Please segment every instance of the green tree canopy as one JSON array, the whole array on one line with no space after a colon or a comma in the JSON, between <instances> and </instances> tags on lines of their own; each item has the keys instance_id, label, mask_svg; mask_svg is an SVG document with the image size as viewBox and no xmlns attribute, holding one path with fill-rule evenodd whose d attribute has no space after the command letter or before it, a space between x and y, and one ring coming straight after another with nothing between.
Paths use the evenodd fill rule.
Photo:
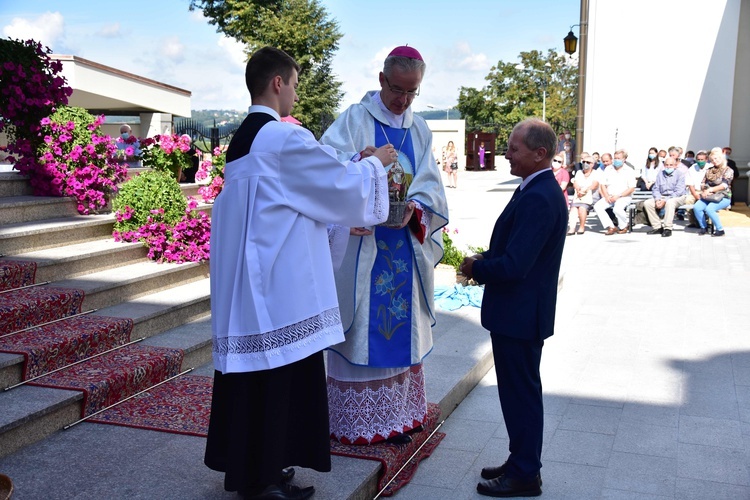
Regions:
<instances>
[{"instance_id":1,"label":"green tree canopy","mask_svg":"<svg viewBox=\"0 0 750 500\"><path fill-rule=\"evenodd\" d=\"M318 0L191 0L189 9L199 8L218 31L245 44L248 57L259 48L269 45L282 49L294 57L302 69L299 79L298 93L300 101L295 107L293 114L299 120L319 138L332 119L342 97L341 83L333 77L331 67L332 58L342 35L336 22L328 19L328 14Z\"/></svg>"},{"instance_id":2,"label":"green tree canopy","mask_svg":"<svg viewBox=\"0 0 750 500\"><path fill-rule=\"evenodd\" d=\"M531 116L542 117L543 103L543 90L546 85L546 120L555 130L560 131L566 128L575 129L577 106L577 71L575 67L568 64L567 59L550 49L546 55L539 51L521 52L520 62L508 63L501 61L491 69L486 78L487 85L481 89L461 87L457 107L466 121L467 130L478 130L498 133L498 145L506 144L513 126L520 121ZM516 69L520 63L525 69Z\"/></svg>"}]
</instances>

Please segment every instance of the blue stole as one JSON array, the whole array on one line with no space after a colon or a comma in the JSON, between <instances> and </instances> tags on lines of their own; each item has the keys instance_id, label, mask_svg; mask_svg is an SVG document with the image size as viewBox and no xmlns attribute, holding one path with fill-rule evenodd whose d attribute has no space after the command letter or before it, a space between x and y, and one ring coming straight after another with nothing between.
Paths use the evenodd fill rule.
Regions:
<instances>
[{"instance_id":1,"label":"blue stole","mask_svg":"<svg viewBox=\"0 0 750 500\"><path fill-rule=\"evenodd\" d=\"M377 225L374 231L377 247L376 257L371 274L368 344L369 348L369 367L402 367L411 365L412 322L412 302L414 265L412 244L408 226L398 230ZM390 142L398 151L399 161L407 178L413 178L415 161L413 146L409 129L392 128L375 121L375 146L379 147Z\"/></svg>"}]
</instances>

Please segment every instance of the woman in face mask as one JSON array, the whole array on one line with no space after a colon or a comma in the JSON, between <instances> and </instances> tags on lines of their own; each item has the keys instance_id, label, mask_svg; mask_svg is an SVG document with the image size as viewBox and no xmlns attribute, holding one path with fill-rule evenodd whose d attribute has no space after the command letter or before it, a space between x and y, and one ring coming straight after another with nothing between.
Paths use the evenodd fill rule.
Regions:
<instances>
[{"instance_id":1,"label":"woman in face mask","mask_svg":"<svg viewBox=\"0 0 750 500\"><path fill-rule=\"evenodd\" d=\"M659 165L658 150L654 147L650 147L647 158L638 178L636 187L640 190L645 191L650 191L655 183Z\"/></svg>"},{"instance_id":2,"label":"woman in face mask","mask_svg":"<svg viewBox=\"0 0 750 500\"><path fill-rule=\"evenodd\" d=\"M731 202L731 186L734 174L731 168L727 165L726 158L721 148L716 147L711 150L709 157L711 164L705 171L704 180L698 199L692 207L699 226L699 235L707 234L706 215L712 221L714 228L713 236L724 236L725 233L717 211L727 208Z\"/></svg>"},{"instance_id":3,"label":"woman in face mask","mask_svg":"<svg viewBox=\"0 0 750 500\"><path fill-rule=\"evenodd\" d=\"M553 157L552 164L552 170L566 200L566 205L569 205L569 199L567 195L567 187L570 181L570 175L564 167L564 158L563 153L558 153Z\"/></svg>"},{"instance_id":4,"label":"woman in face mask","mask_svg":"<svg viewBox=\"0 0 750 500\"><path fill-rule=\"evenodd\" d=\"M581 235L585 233L585 222L589 212L593 204L593 193L599 188L599 171L593 169L595 161L593 157L589 156L582 156L581 161L582 170L577 171L573 180L573 185L575 192L570 213L568 235L578 234ZM578 229L577 233L575 232L576 222L576 217L578 221Z\"/></svg>"}]
</instances>

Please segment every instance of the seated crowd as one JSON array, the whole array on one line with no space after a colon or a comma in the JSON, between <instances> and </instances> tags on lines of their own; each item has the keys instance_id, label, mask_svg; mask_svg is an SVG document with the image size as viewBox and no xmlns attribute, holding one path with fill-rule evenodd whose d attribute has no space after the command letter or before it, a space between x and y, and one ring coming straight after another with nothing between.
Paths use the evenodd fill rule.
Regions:
<instances>
[{"instance_id":1,"label":"seated crowd","mask_svg":"<svg viewBox=\"0 0 750 500\"><path fill-rule=\"evenodd\" d=\"M663 237L671 237L676 214L687 213L691 227L697 228L699 236L707 234L707 219L715 227L712 236L723 236L725 232L718 212L731 204L732 183L737 173L736 165L728 157L732 149L716 147L709 151L687 152L684 157L682 148L674 146L665 151L651 147L644 165L638 169L627 161L628 152L620 148L612 154L582 153L580 164L571 164L569 154L564 150L558 152L553 160L552 167L570 210L568 235L585 233L585 221L591 209L595 212L607 235L624 234L629 231L630 220L629 207L634 201L633 195L637 189L640 194L649 193L639 204L646 216L645 223L653 227L647 234L659 234Z\"/></svg>"}]
</instances>

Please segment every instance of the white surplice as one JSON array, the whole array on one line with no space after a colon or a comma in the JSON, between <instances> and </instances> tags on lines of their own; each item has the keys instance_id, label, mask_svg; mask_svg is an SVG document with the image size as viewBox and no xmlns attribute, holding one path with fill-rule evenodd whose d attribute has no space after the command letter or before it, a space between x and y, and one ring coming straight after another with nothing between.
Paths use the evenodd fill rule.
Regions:
<instances>
[{"instance_id":1,"label":"white surplice","mask_svg":"<svg viewBox=\"0 0 750 500\"><path fill-rule=\"evenodd\" d=\"M214 367L223 373L249 372L274 368L295 362L344 340L335 285L327 224L349 227L368 226L384 222L388 212L387 180L383 165L375 156L358 162L340 162L332 148L320 145L309 131L301 127L272 120L261 128L248 154L225 165L225 185L213 206L210 269ZM251 110L266 112L278 120L278 114L269 108L254 106Z\"/></svg>"}]
</instances>

